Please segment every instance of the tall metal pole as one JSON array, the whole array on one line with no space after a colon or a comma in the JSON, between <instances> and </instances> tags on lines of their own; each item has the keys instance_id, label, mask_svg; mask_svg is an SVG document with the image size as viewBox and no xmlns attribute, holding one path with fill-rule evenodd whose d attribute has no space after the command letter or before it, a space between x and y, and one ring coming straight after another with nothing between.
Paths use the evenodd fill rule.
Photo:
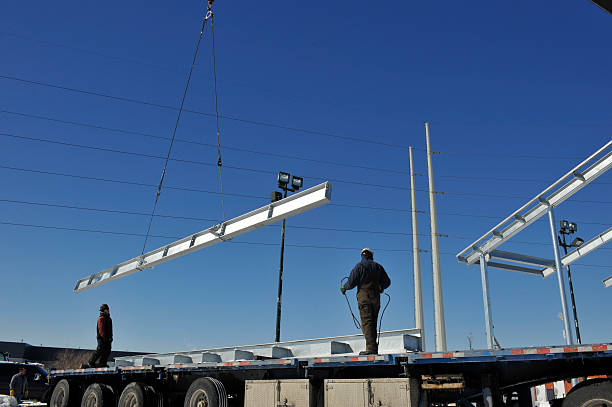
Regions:
<instances>
[{"instance_id":1,"label":"tall metal pole","mask_svg":"<svg viewBox=\"0 0 612 407\"><path fill-rule=\"evenodd\" d=\"M414 294L415 322L416 328L421 330L422 351L426 350L424 326L424 322L422 296L422 289L420 263L420 254L418 236L417 213L416 204L415 181L415 177L413 161L413 154L412 147L409 147L410 170L411 184L412 227L413 254L414 278Z\"/></svg>"},{"instance_id":2,"label":"tall metal pole","mask_svg":"<svg viewBox=\"0 0 612 407\"><path fill-rule=\"evenodd\" d=\"M488 277L488 269L486 260L485 255L481 255L480 258L481 278L483 294L483 300L485 315L485 326L488 349L493 349L493 331L492 316L490 308L489 284Z\"/></svg>"},{"instance_id":3,"label":"tall metal pole","mask_svg":"<svg viewBox=\"0 0 612 407\"><path fill-rule=\"evenodd\" d=\"M573 313L575 328L576 332L576 336L578 344L581 344L581 338L578 319L574 293L570 267L568 264L566 267L567 268L568 280L570 292L571 302ZM565 233L562 233L563 237L562 247L563 245L565 255L569 254L568 253L566 240Z\"/></svg>"},{"instance_id":4,"label":"tall metal pole","mask_svg":"<svg viewBox=\"0 0 612 407\"><path fill-rule=\"evenodd\" d=\"M429 123L425 123L427 151L430 209L432 252L433 274L434 304L436 343L436 351L446 351L446 338L442 286L440 264L438 235L437 220L432 163L432 156L430 144L429 127Z\"/></svg>"},{"instance_id":5,"label":"tall metal pole","mask_svg":"<svg viewBox=\"0 0 612 407\"><path fill-rule=\"evenodd\" d=\"M285 220L284 218L282 223L281 242L280 264L279 275L278 287L277 306L276 329L275 342L280 342L280 323L281 319L282 299L283 272L284 256L285 227ZM287 196L287 189L283 187L284 191L284 198L288 197Z\"/></svg>"},{"instance_id":6,"label":"tall metal pole","mask_svg":"<svg viewBox=\"0 0 612 407\"><path fill-rule=\"evenodd\" d=\"M574 342L572 333L570 326L566 297L565 285L562 270L563 270L557 236L556 223L554 215L554 210L551 205L548 210L548 214L554 252L554 257L561 300L564 328L566 344L573 344Z\"/></svg>"}]
</instances>

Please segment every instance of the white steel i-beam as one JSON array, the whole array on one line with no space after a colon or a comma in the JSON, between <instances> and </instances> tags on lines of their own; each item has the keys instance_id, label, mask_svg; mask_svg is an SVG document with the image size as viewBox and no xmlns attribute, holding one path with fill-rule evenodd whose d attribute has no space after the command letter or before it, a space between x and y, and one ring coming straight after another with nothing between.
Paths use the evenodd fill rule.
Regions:
<instances>
[{"instance_id":1,"label":"white steel i-beam","mask_svg":"<svg viewBox=\"0 0 612 407\"><path fill-rule=\"evenodd\" d=\"M483 296L483 301L485 316L485 327L487 342L488 349L493 349L494 345L493 336L493 329L492 316L490 306L489 283L487 262L484 255L481 255L480 259L481 277Z\"/></svg>"},{"instance_id":2,"label":"white steel i-beam","mask_svg":"<svg viewBox=\"0 0 612 407\"><path fill-rule=\"evenodd\" d=\"M471 244L457 255L458 259L472 265L478 261L481 253L489 253L546 214L549 207L555 207L596 179L612 167L612 140L571 170L558 180Z\"/></svg>"},{"instance_id":3,"label":"white steel i-beam","mask_svg":"<svg viewBox=\"0 0 612 407\"><path fill-rule=\"evenodd\" d=\"M331 199L331 185L328 181L245 214L189 236L97 273L91 275L78 281L74 289L76 293L95 287L148 268L152 268L157 265L226 240L230 240L235 237L278 221L307 211L329 203Z\"/></svg>"},{"instance_id":4,"label":"white steel i-beam","mask_svg":"<svg viewBox=\"0 0 612 407\"><path fill-rule=\"evenodd\" d=\"M610 228L587 242L582 244L581 246L561 258L561 263L564 267L570 265L576 261L612 240L612 228ZM543 276L547 277L555 272L554 267L547 267L542 272Z\"/></svg>"},{"instance_id":5,"label":"white steel i-beam","mask_svg":"<svg viewBox=\"0 0 612 407\"><path fill-rule=\"evenodd\" d=\"M574 342L572 332L570 328L569 314L567 304L567 299L565 287L565 283L563 273L563 267L561 262L560 251L557 238L556 224L553 207L551 206L548 210L548 215L553 245L555 264L557 275L562 308L563 320L566 344L573 344Z\"/></svg>"},{"instance_id":6,"label":"white steel i-beam","mask_svg":"<svg viewBox=\"0 0 612 407\"><path fill-rule=\"evenodd\" d=\"M436 351L446 351L446 341L445 324L442 285L440 264L437 219L435 200L435 194L433 176L432 159L432 155L430 143L429 128L429 123L425 123L427 151L429 189L430 212L431 228L432 256L433 285L434 295L434 304L436 343Z\"/></svg>"},{"instance_id":7,"label":"white steel i-beam","mask_svg":"<svg viewBox=\"0 0 612 407\"><path fill-rule=\"evenodd\" d=\"M409 147L410 170L411 184L411 203L412 225L412 230L414 278L414 297L415 319L416 328L421 330L422 347L422 351L426 350L425 340L424 321L422 295L421 271L420 264L420 253L418 237L417 211L416 207L415 178L413 159L413 152L412 147Z\"/></svg>"}]
</instances>

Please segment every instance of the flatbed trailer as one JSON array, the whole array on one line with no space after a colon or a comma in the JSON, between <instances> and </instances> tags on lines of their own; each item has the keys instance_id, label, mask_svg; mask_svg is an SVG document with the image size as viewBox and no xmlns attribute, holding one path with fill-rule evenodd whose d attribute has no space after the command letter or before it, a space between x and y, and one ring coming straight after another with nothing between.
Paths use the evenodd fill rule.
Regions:
<instances>
[{"instance_id":1,"label":"flatbed trailer","mask_svg":"<svg viewBox=\"0 0 612 407\"><path fill-rule=\"evenodd\" d=\"M156 406L233 407L410 407L451 405L460 406L532 406L531 387L553 381L596 376L601 378L583 381L569 393L561 406L609 406L612 402L612 382L604 377L612 374L612 344L459 351L437 353L408 351L400 353L361 356L357 355L335 355L320 357L291 357L275 359L137 365L50 371L50 407L78 405L93 407L117 406L124 407ZM143 356L139 361L156 361L155 356Z\"/></svg>"}]
</instances>

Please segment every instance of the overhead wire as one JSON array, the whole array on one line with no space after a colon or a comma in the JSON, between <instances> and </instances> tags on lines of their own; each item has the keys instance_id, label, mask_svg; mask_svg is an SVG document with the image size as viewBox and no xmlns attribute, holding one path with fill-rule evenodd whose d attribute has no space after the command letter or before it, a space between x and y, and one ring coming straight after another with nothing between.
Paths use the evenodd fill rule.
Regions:
<instances>
[{"instance_id":1,"label":"overhead wire","mask_svg":"<svg viewBox=\"0 0 612 407\"><path fill-rule=\"evenodd\" d=\"M91 181L146 187L157 187L153 184L134 181L118 179L88 176L78 174L19 167L0 165L0 169L37 174L79 179ZM365 205L331 202L327 206L380 211L384 211L400 213L412 213L411 209L392 207L385 207ZM504 216L498 216L450 212L438 211L438 215L447 216L490 219L499 219ZM185 187L166 185L165 188L181 191L199 193L216 194L220 192L196 188ZM261 199L268 199L268 197L256 195L239 193L227 193L226 191L225 195L244 198ZM577 221L577 223L609 226L609 223L581 221ZM416 210L418 214L429 215L423 211Z\"/></svg>"},{"instance_id":2,"label":"overhead wire","mask_svg":"<svg viewBox=\"0 0 612 407\"><path fill-rule=\"evenodd\" d=\"M196 160L180 159L167 157L151 154L93 146L34 137L24 136L8 133L0 132L0 137L8 137L36 142L41 142L91 150L101 151L118 154L137 156L146 158L161 159L167 159L173 161L191 164L210 166L214 166L215 164ZM488 194L468 192L445 191L437 190L433 192L440 195L448 195L468 197L478 197L508 199L524 199L521 195ZM324 181L329 181L364 186L400 190L410 190L410 188L397 186L371 183L313 176L307 178ZM245 171L266 174L276 174L276 172L262 169L224 165L228 168L240 171ZM567 200L574 202L605 204L611 204L612 201L592 200L583 200L571 198ZM429 192L428 190L422 189L415 189L415 191L422 192ZM164 173L162 173L162 182L163 178Z\"/></svg>"},{"instance_id":3,"label":"overhead wire","mask_svg":"<svg viewBox=\"0 0 612 407\"><path fill-rule=\"evenodd\" d=\"M285 154L274 153L270 152L224 145L224 149L234 151L254 154L287 159L318 163L342 167L359 169L387 173L393 173L409 175L409 171L405 171L382 167L374 167L335 161ZM32 118L76 126L91 128L119 133L170 141L170 137L166 137L143 132L98 125L96 124L60 119L51 117L0 109L1 113ZM175 141L178 142L214 148L217 145L176 137Z\"/></svg>"},{"instance_id":4,"label":"overhead wire","mask_svg":"<svg viewBox=\"0 0 612 407\"><path fill-rule=\"evenodd\" d=\"M144 234L126 232L112 231L100 229L80 228L64 226L45 225L28 223L5 221L1 220L0 225L58 230L63 230L73 232L81 232L140 237L144 236ZM334 250L353 250L357 251L362 249L358 247L329 245L313 244L285 244L285 246L299 248L327 249ZM229 240L227 242L238 244L266 246L273 246L277 247L279 243L267 242L243 241ZM398 252L411 253L413 249L400 249L382 248L373 247L372 250L383 252ZM150 237L170 239L179 239L185 237L176 235L155 235L151 234ZM607 266L578 263L573 263L576 265L599 268L612 268L612 266ZM455 253L442 251L440 254L456 257ZM612 248L600 248L599 250L612 249Z\"/></svg>"}]
</instances>

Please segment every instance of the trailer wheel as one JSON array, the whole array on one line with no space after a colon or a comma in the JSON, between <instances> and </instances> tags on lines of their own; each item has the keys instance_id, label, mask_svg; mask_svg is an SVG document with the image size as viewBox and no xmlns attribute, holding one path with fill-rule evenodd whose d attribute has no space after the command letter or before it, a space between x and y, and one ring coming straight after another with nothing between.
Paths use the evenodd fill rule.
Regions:
<instances>
[{"instance_id":1,"label":"trailer wheel","mask_svg":"<svg viewBox=\"0 0 612 407\"><path fill-rule=\"evenodd\" d=\"M591 384L586 384L570 392L562 404L563 407L612 407L612 381L599 381Z\"/></svg>"},{"instance_id":2,"label":"trailer wheel","mask_svg":"<svg viewBox=\"0 0 612 407\"><path fill-rule=\"evenodd\" d=\"M65 407L69 406L74 405L75 394L70 394L75 392L73 386L70 386L69 382L65 379L61 379L57 384L53 390L49 404L49 407Z\"/></svg>"},{"instance_id":3,"label":"trailer wheel","mask_svg":"<svg viewBox=\"0 0 612 407\"><path fill-rule=\"evenodd\" d=\"M121 407L145 407L150 405L149 400L149 396L150 392L148 386L136 382L132 382L126 386L120 396L118 406Z\"/></svg>"},{"instance_id":4,"label":"trailer wheel","mask_svg":"<svg viewBox=\"0 0 612 407\"><path fill-rule=\"evenodd\" d=\"M112 390L108 386L101 384L95 383L90 385L89 385L83 395L81 402L81 407L108 407L114 405L114 395Z\"/></svg>"},{"instance_id":5,"label":"trailer wheel","mask_svg":"<svg viewBox=\"0 0 612 407\"><path fill-rule=\"evenodd\" d=\"M197 378L190 386L185 396L184 407L225 407L227 404L224 386L218 380L209 378Z\"/></svg>"}]
</instances>

